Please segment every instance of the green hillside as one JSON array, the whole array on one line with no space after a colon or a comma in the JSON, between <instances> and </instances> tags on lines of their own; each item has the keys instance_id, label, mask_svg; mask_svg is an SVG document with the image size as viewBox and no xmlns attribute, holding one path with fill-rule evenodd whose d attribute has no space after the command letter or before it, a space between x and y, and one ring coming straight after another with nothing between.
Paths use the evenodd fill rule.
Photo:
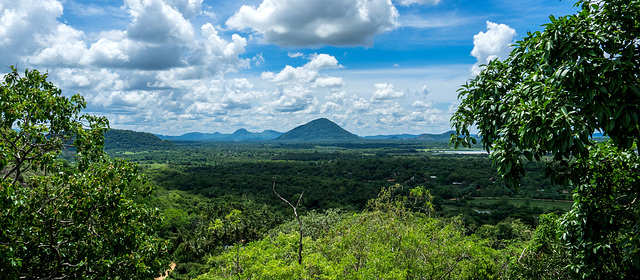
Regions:
<instances>
[{"instance_id":1,"label":"green hillside","mask_svg":"<svg viewBox=\"0 0 640 280\"><path fill-rule=\"evenodd\" d=\"M150 133L143 132L139 132L128 130L111 129L104 134L105 138L105 150L161 150L174 148L177 146L172 142L167 140L163 140Z\"/></svg>"}]
</instances>

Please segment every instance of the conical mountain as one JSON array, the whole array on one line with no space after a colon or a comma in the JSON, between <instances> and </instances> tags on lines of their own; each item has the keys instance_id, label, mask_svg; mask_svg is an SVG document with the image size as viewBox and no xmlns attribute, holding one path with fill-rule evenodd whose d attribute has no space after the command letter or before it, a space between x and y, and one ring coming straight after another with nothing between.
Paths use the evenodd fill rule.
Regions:
<instances>
[{"instance_id":1,"label":"conical mountain","mask_svg":"<svg viewBox=\"0 0 640 280\"><path fill-rule=\"evenodd\" d=\"M360 137L347 131L333 122L325 118L320 118L303 125L297 127L282 135L275 140L278 140L300 142L331 142L356 141L360 140Z\"/></svg>"}]
</instances>

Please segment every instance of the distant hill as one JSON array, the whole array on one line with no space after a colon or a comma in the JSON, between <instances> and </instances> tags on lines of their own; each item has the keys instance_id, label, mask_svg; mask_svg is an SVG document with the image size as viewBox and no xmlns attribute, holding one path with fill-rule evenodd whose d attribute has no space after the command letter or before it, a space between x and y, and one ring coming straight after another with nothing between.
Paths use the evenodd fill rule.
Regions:
<instances>
[{"instance_id":1,"label":"distant hill","mask_svg":"<svg viewBox=\"0 0 640 280\"><path fill-rule=\"evenodd\" d=\"M320 118L303 125L299 126L280 136L276 140L284 141L305 142L334 142L357 141L361 140L360 137L347 131L333 122L325 118Z\"/></svg>"},{"instance_id":2,"label":"distant hill","mask_svg":"<svg viewBox=\"0 0 640 280\"><path fill-rule=\"evenodd\" d=\"M173 142L161 139L151 133L141 132L137 132L129 130L111 129L104 134L105 140L105 150L157 150L172 149L177 147Z\"/></svg>"},{"instance_id":3,"label":"distant hill","mask_svg":"<svg viewBox=\"0 0 640 280\"><path fill-rule=\"evenodd\" d=\"M450 135L455 132L454 131L450 131L440 134L422 134L415 138L417 140L429 142L448 142L450 139Z\"/></svg>"},{"instance_id":4,"label":"distant hill","mask_svg":"<svg viewBox=\"0 0 640 280\"><path fill-rule=\"evenodd\" d=\"M278 137L283 134L283 133L272 130L266 130L262 132L258 133L250 132L245 129L239 129L231 134L223 134L218 132L212 133L204 133L194 132L188 133L178 136L173 136L157 135L159 138L167 140L178 141L247 141L268 140L272 140Z\"/></svg>"}]
</instances>

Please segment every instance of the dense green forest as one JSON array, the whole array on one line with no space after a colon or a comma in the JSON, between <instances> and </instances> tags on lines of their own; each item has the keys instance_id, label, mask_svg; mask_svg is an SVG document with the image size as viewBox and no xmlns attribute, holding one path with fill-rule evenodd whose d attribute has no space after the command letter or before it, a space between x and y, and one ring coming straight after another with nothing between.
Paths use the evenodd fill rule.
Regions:
<instances>
[{"instance_id":1,"label":"dense green forest","mask_svg":"<svg viewBox=\"0 0 640 280\"><path fill-rule=\"evenodd\" d=\"M544 163L532 163L526 166L529 172L519 187L509 187L500 179L487 154L461 154L442 151L448 149L446 143L428 142L396 142L379 140L362 143L336 143L290 144L267 142L222 143L182 142L170 149L141 150L135 147L130 151L106 149L112 156L124 158L136 163L157 187L153 195L147 198L146 203L160 209L165 217L158 234L163 238L171 241L171 260L177 263L171 279L189 279L209 271L213 267L210 257L223 254L231 247L288 234L289 242L295 238L294 218L291 209L274 194L272 187L275 181L279 194L291 201L297 201L301 194L297 211L302 217L304 230L303 235L313 239L304 242L327 242L331 231L335 239L336 229L369 215L388 215L378 208L371 209L371 201L377 199L382 190L393 189L394 199L411 196L411 190L419 189L429 196L429 213L415 207L407 208L404 218L423 221L414 228L404 229L418 234L428 226L436 225L482 250L492 250L494 256L507 247L487 244L511 243L516 236L520 246L529 239L542 213L562 213L570 207L570 190L550 183L544 176ZM502 228L500 234L494 232L499 224ZM352 276L335 274L338 279ZM379 223L362 227L375 227L383 225ZM431 220L421 215L429 215L437 220Z\"/></svg>"}]
</instances>

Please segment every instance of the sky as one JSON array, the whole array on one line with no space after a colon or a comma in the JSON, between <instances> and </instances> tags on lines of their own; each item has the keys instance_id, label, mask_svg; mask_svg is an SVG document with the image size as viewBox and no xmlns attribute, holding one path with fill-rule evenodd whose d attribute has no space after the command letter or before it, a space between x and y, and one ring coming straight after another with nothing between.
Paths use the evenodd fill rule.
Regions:
<instances>
[{"instance_id":1,"label":"sky","mask_svg":"<svg viewBox=\"0 0 640 280\"><path fill-rule=\"evenodd\" d=\"M231 133L242 127L254 133L269 129L284 132L317 118L328 118L356 135L443 133L451 129L449 120L458 103L457 89L481 71L481 65L493 59L503 59L508 56L511 45L531 31L542 30L550 15L559 16L576 13L574 2L553 0L111 0L0 0L0 73L8 73L10 65L49 73L49 79L68 96L80 93L87 102L86 113L107 117L112 128L134 130L166 135L179 135L190 132Z\"/></svg>"}]
</instances>

